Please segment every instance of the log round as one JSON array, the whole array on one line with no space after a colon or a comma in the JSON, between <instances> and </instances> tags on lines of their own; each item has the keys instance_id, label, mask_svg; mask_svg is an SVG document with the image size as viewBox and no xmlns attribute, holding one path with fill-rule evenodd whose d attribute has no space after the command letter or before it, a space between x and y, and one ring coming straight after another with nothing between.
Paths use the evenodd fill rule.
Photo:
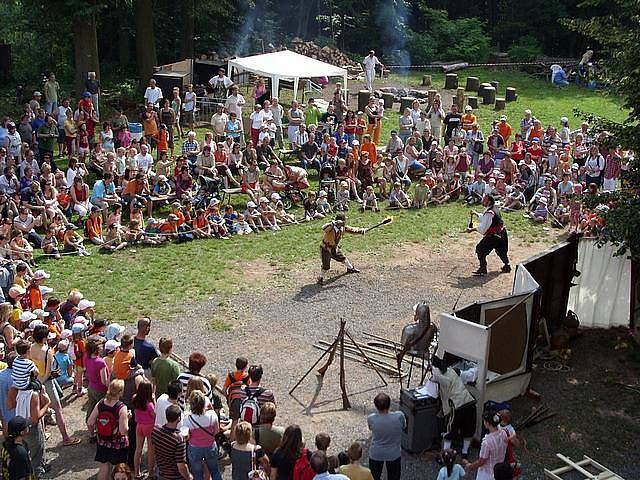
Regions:
<instances>
[{"instance_id":1,"label":"log round","mask_svg":"<svg viewBox=\"0 0 640 480\"><path fill-rule=\"evenodd\" d=\"M399 112L402 113L404 112L405 108L411 108L412 104L415 99L415 97L402 97L400 100Z\"/></svg>"},{"instance_id":2,"label":"log round","mask_svg":"<svg viewBox=\"0 0 640 480\"><path fill-rule=\"evenodd\" d=\"M508 102L516 101L517 99L517 89L514 87L507 87L506 89L506 93L505 100Z\"/></svg>"},{"instance_id":3,"label":"log round","mask_svg":"<svg viewBox=\"0 0 640 480\"><path fill-rule=\"evenodd\" d=\"M423 75L422 80L422 86L431 86L432 80L432 76L430 75Z\"/></svg>"},{"instance_id":4,"label":"log round","mask_svg":"<svg viewBox=\"0 0 640 480\"><path fill-rule=\"evenodd\" d=\"M494 103L496 98L496 91L495 87L491 86L489 86L484 88L482 98L483 96L483 104L488 105L490 105Z\"/></svg>"},{"instance_id":5,"label":"log round","mask_svg":"<svg viewBox=\"0 0 640 480\"><path fill-rule=\"evenodd\" d=\"M466 88L464 88L468 91L477 91L479 87L479 79L480 78L471 76L472 77L467 77L466 82Z\"/></svg>"},{"instance_id":6,"label":"log round","mask_svg":"<svg viewBox=\"0 0 640 480\"><path fill-rule=\"evenodd\" d=\"M458 86L458 75L454 73L447 73L445 79L445 87L443 88L450 90L455 90Z\"/></svg>"},{"instance_id":7,"label":"log round","mask_svg":"<svg viewBox=\"0 0 640 480\"><path fill-rule=\"evenodd\" d=\"M467 99L468 105L472 107L474 110L478 108L478 97L474 96L468 96Z\"/></svg>"},{"instance_id":8,"label":"log round","mask_svg":"<svg viewBox=\"0 0 640 480\"><path fill-rule=\"evenodd\" d=\"M373 93L368 90L360 90L358 93L358 110L364 112L364 110L368 103L369 99L373 94Z\"/></svg>"},{"instance_id":9,"label":"log round","mask_svg":"<svg viewBox=\"0 0 640 480\"><path fill-rule=\"evenodd\" d=\"M395 97L393 93L387 92L382 92L382 97L384 101L384 105L385 109L390 109L393 107L394 99Z\"/></svg>"},{"instance_id":10,"label":"log round","mask_svg":"<svg viewBox=\"0 0 640 480\"><path fill-rule=\"evenodd\" d=\"M495 110L504 110L506 106L506 102L505 98L496 98L495 101Z\"/></svg>"}]
</instances>

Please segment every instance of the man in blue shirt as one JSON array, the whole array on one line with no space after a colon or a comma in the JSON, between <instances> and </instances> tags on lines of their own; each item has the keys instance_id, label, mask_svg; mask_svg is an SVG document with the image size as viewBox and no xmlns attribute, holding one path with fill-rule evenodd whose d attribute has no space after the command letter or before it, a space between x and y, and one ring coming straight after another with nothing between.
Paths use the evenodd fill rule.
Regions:
<instances>
[{"instance_id":1,"label":"man in blue shirt","mask_svg":"<svg viewBox=\"0 0 640 480\"><path fill-rule=\"evenodd\" d=\"M111 205L120 202L120 199L116 193L113 178L113 173L107 172L102 180L97 180L93 187L91 198L91 203L101 209L106 209Z\"/></svg>"},{"instance_id":2,"label":"man in blue shirt","mask_svg":"<svg viewBox=\"0 0 640 480\"><path fill-rule=\"evenodd\" d=\"M11 409L7 408L7 403L10 387L12 386L12 382L11 378L13 362L18 354L14 352L10 352L5 359L8 366L4 370L0 371L0 415L2 423L3 432L8 432L8 422L16 415L15 408Z\"/></svg>"},{"instance_id":3,"label":"man in blue shirt","mask_svg":"<svg viewBox=\"0 0 640 480\"><path fill-rule=\"evenodd\" d=\"M144 370L146 378L151 378L150 370L152 361L159 356L159 353L154 345L145 338L150 333L151 319L145 317L137 322L137 333L134 339L135 358L138 363Z\"/></svg>"}]
</instances>

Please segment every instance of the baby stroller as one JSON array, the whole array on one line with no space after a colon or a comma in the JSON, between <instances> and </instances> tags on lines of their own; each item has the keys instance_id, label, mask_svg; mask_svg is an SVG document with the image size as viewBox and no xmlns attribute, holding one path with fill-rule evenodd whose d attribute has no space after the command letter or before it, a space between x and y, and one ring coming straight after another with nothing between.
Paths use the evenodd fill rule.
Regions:
<instances>
[{"instance_id":1,"label":"baby stroller","mask_svg":"<svg viewBox=\"0 0 640 480\"><path fill-rule=\"evenodd\" d=\"M321 168L319 174L319 191L323 190L327 192L327 199L332 205L335 201L337 193L337 184L335 170L335 166L330 162L326 162L321 165Z\"/></svg>"},{"instance_id":2,"label":"baby stroller","mask_svg":"<svg viewBox=\"0 0 640 480\"><path fill-rule=\"evenodd\" d=\"M193 204L196 209L200 208L205 209L207 208L212 198L216 198L220 200L221 198L220 192L222 187L222 181L219 177L214 178L200 175L198 180L199 184L199 188L194 198Z\"/></svg>"}]
</instances>

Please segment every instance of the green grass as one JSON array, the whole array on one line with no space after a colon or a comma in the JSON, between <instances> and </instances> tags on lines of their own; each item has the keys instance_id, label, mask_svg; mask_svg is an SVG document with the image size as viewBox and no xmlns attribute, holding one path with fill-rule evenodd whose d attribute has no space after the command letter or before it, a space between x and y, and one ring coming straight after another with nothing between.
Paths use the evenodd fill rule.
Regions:
<instances>
[{"instance_id":1,"label":"green grass","mask_svg":"<svg viewBox=\"0 0 640 480\"><path fill-rule=\"evenodd\" d=\"M91 257L68 256L61 260L41 260L40 266L53 274L51 284L60 295L72 287L78 288L89 298L97 301L100 314L115 321L132 322L141 315L160 316L177 316L186 302L223 298L235 292L260 289L269 286L262 276L252 275L257 269L269 268L279 275L288 269L299 267L303 261L318 257L322 221L318 221L290 226L277 233L269 232L234 238L226 241L213 239L156 247L143 247L110 254L100 254L95 250ZM400 211L362 214L354 211L349 214L351 224L361 226L373 224L391 212L396 220L390 225L373 231L365 236L349 236L344 245L349 252L374 253L391 249L405 242L422 243L427 247L454 241L466 226L470 211L458 203L439 208L432 207L419 211ZM525 221L520 213L506 214L506 221L515 236L533 241L543 239L547 234L541 227ZM231 328L225 319L228 309L226 303L219 303L216 313L209 327L217 332ZM312 272L308 281L314 281Z\"/></svg>"},{"instance_id":2,"label":"green grass","mask_svg":"<svg viewBox=\"0 0 640 480\"><path fill-rule=\"evenodd\" d=\"M111 254L95 254L90 257L67 256L61 261L40 260L41 266L54 274L50 283L61 297L72 287L79 288L89 298L97 301L100 314L117 322L133 322L142 315L171 317L181 315L185 303L210 299L223 302L232 293L269 287L272 279L286 281L286 270L300 267L303 262L318 257L321 220L307 224L287 227L280 232L237 237L227 241L201 240L189 243L139 248ZM482 81L496 80L500 82L500 93L508 86L516 86L519 94L519 101L508 104L506 112L515 130L524 109L531 108L543 124L556 123L563 114L570 118L574 128L578 123L571 110L576 107L621 121L625 115L617 100L603 94L573 87L559 91L546 82L513 72L474 69L458 72L460 85L464 85L467 75L479 76ZM455 241L469 221L469 210L460 204L450 204L443 207L414 211L395 211L395 223L364 236L350 236L345 243L345 250L365 254L401 254L402 249L393 248L404 243L421 243L427 248ZM548 237L549 233L539 225L533 225L518 212L504 215L511 234L531 244ZM209 321L209 328L215 331L225 331L230 328L233 315L226 303L221 303ZM370 225L382 219L389 212L361 214L353 211L349 214L352 225ZM491 121L499 115L492 107L482 106L476 111L485 133ZM422 75L417 72L405 77L394 75L387 83L418 86ZM385 143L390 130L397 125L398 111L387 110L382 139ZM445 75L433 73L433 83L436 88L442 87ZM237 196L232 200L239 210L246 201L246 197ZM200 139L207 129L203 128L197 130ZM313 281L313 272L309 272L309 282ZM358 88L355 83L350 88Z\"/></svg>"}]
</instances>

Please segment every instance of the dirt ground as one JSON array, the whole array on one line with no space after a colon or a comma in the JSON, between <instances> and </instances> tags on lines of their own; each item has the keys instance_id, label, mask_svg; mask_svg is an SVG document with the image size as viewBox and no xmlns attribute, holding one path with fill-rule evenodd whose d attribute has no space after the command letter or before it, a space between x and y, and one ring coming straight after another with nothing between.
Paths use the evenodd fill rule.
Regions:
<instances>
[{"instance_id":1,"label":"dirt ground","mask_svg":"<svg viewBox=\"0 0 640 480\"><path fill-rule=\"evenodd\" d=\"M364 331L399 341L401 329L412 317L412 305L424 299L432 306L432 315L485 298L493 298L510 293L513 275L497 274L499 262L494 255L490 260L491 274L482 280L469 275L475 264L473 256L473 238L444 240L438 247L426 247L420 244L390 245L388 249L372 254L353 256L354 263L363 269L361 274L346 276L335 266L328 284L322 287L315 285L316 264L307 263L286 271L271 268L268 275L259 276L267 286L259 291L248 288L228 298L214 298L203 304L185 306L183 315L174 320L155 323L151 338L156 341L162 336L173 336L177 353L185 357L193 350L204 351L209 361L205 370L223 378L238 355L246 356L253 362L262 364L265 371L264 384L274 390L278 407L277 425L297 423L302 427L308 445L312 445L315 434L322 431L330 433L332 440L331 452L336 453L357 439L367 444L366 415L373 410L372 398L379 391L386 391L396 400L399 393L398 381L389 379L386 388L373 371L351 361L346 361L346 377L352 408L347 411L342 410L337 367L331 367L323 380L313 372L290 397L288 391L321 354L312 345L319 340L330 341L337 331L339 318L345 318L350 332L358 340L365 340ZM556 413L556 417L523 432L529 446L520 453L527 478L542 478L541 467L559 465L554 456L558 451L578 459L583 453L592 456L627 478L639 478L637 467L640 455L632 445L640 436L640 419L637 413L638 393L616 383L638 385L638 361L632 361L626 350L616 350L618 332L588 331L576 341L566 370L550 372L541 361L534 370L532 386ZM84 442L78 447L50 447L52 469L47 478L65 479L90 478L95 472L94 447ZM403 479L435 478L437 467L430 456L404 455ZM84 438L82 403L75 399L65 411L70 428ZM545 248L542 244L532 245L514 238L510 252L514 264ZM529 399L516 399L513 404L516 418L524 417L534 403ZM232 328L221 332L211 321L222 318ZM51 427L50 446L59 443L57 428ZM230 470L226 467L225 478L230 478Z\"/></svg>"}]
</instances>

